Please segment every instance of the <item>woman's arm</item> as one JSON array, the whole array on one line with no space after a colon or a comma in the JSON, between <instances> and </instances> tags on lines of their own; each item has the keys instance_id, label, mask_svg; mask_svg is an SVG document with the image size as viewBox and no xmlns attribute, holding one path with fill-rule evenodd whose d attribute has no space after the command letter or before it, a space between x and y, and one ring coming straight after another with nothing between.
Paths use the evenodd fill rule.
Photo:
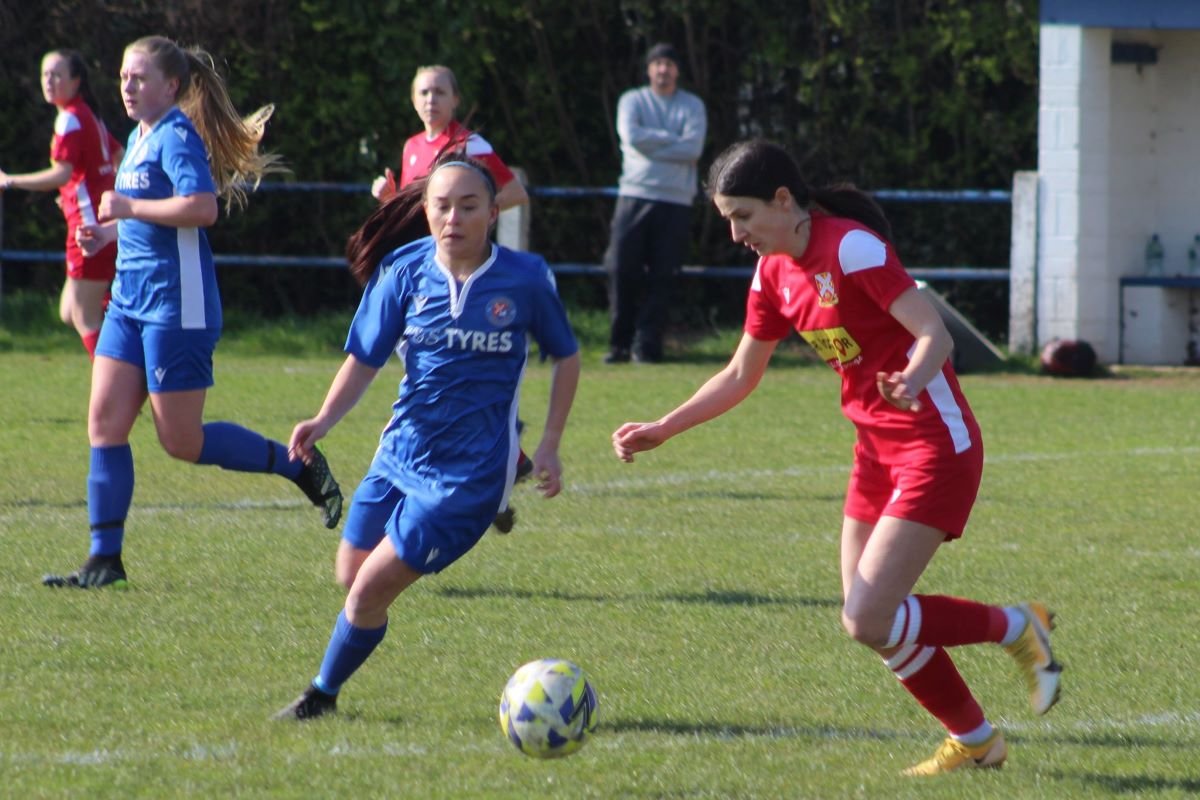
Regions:
<instances>
[{"instance_id":1,"label":"woman's arm","mask_svg":"<svg viewBox=\"0 0 1200 800\"><path fill-rule=\"evenodd\" d=\"M300 458L306 462L311 458L312 450L318 440L324 437L360 400L379 370L362 363L351 354L346 359L333 380L320 410L317 415L296 425L289 443L289 454L292 459Z\"/></svg>"},{"instance_id":2,"label":"woman's arm","mask_svg":"<svg viewBox=\"0 0 1200 800\"><path fill-rule=\"evenodd\" d=\"M548 408L542 437L533 457L535 479L539 482L536 487L548 498L557 495L561 490L561 475L562 469L558 451L576 392L581 370L580 354L576 353L568 357L553 362Z\"/></svg>"},{"instance_id":3,"label":"woman's arm","mask_svg":"<svg viewBox=\"0 0 1200 800\"><path fill-rule=\"evenodd\" d=\"M515 177L502 187L498 192L495 199L498 206L501 211L529 202L528 195L519 178Z\"/></svg>"},{"instance_id":4,"label":"woman's arm","mask_svg":"<svg viewBox=\"0 0 1200 800\"><path fill-rule=\"evenodd\" d=\"M762 377L778 342L759 340L744 334L729 364L710 379L689 399L656 422L632 422L623 424L613 435L613 446L618 457L627 462L632 461L635 453L655 448L676 435L716 417L735 407L756 388Z\"/></svg>"},{"instance_id":5,"label":"woman's arm","mask_svg":"<svg viewBox=\"0 0 1200 800\"><path fill-rule=\"evenodd\" d=\"M914 286L901 294L887 311L916 338L909 361L903 371L890 373L879 372L876 377L877 386L881 394L889 403L903 410L918 411L922 408L918 398L928 384L943 368L953 349L953 340L934 306Z\"/></svg>"},{"instance_id":6,"label":"woman's arm","mask_svg":"<svg viewBox=\"0 0 1200 800\"><path fill-rule=\"evenodd\" d=\"M67 183L73 171L73 164L69 162L62 162L54 161L50 167L33 173L15 174L9 174L0 169L0 191L16 188L31 191L51 191L56 190Z\"/></svg>"},{"instance_id":7,"label":"woman's arm","mask_svg":"<svg viewBox=\"0 0 1200 800\"><path fill-rule=\"evenodd\" d=\"M183 228L197 228L208 227L215 223L218 215L218 207L216 195L210 192L203 192L191 195L156 199L134 199L115 191L107 191L102 194L97 216L101 222L123 219L132 219L164 226Z\"/></svg>"}]
</instances>

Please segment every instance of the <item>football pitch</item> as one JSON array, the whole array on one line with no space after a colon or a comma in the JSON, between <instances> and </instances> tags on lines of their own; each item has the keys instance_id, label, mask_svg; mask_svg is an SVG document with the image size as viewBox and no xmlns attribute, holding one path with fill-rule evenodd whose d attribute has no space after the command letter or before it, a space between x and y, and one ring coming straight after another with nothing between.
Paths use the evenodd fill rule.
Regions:
<instances>
[{"instance_id":1,"label":"football pitch","mask_svg":"<svg viewBox=\"0 0 1200 800\"><path fill-rule=\"evenodd\" d=\"M420 581L393 606L387 639L342 691L337 716L301 725L267 720L314 676L343 596L331 577L337 539L294 487L280 479L175 463L160 450L147 413L133 431L137 480L125 547L129 590L81 592L42 588L42 573L74 569L86 554L87 364L81 353L0 354L0 795L15 797L862 798L1186 797L1200 792L1200 546L1195 521L1200 485L1200 371L1146 371L1089 382L1015 374L968 376L962 382L983 427L987 456L983 488L965 537L941 551L917 589L1003 603L1042 599L1059 614L1054 651L1065 667L1062 702L1045 717L1033 717L1015 664L995 645L956 649L954 657L991 720L1006 733L1010 754L1005 769L901 780L898 770L931 754L943 735L872 653L849 640L839 625L838 532L853 433L838 411L837 378L822 366L773 365L757 392L735 411L625 465L613 458L608 436L623 420L656 418L692 392L720 362L605 367L589 354L563 450L567 491L547 502L526 485L516 489L517 527L508 537L489 533L474 551L442 574ZM599 730L577 756L542 763L517 753L496 725L498 695L515 667L541 656L567 658L584 667L599 696ZM206 418L233 420L280 439L317 408L340 359L220 354ZM401 375L393 362L323 446L348 496L367 467ZM544 409L548 369L533 363L524 390L525 445L532 451Z\"/></svg>"}]
</instances>

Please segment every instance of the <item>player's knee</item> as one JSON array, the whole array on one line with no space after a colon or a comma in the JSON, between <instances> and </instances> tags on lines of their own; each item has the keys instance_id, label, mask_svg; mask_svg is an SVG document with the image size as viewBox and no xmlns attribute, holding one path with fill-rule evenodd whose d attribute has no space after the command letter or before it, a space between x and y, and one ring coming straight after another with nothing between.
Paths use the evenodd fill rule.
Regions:
<instances>
[{"instance_id":1,"label":"player's knee","mask_svg":"<svg viewBox=\"0 0 1200 800\"><path fill-rule=\"evenodd\" d=\"M202 448L203 439L168 430L160 430L159 435L159 441L165 452L173 458L191 463L195 463L199 460Z\"/></svg>"},{"instance_id":2,"label":"player's knee","mask_svg":"<svg viewBox=\"0 0 1200 800\"><path fill-rule=\"evenodd\" d=\"M890 632L891 618L884 619L877 614L872 614L861 608L855 607L848 603L842 610L842 624L847 633L856 641L869 647L878 648L885 645Z\"/></svg>"},{"instance_id":3,"label":"player's knee","mask_svg":"<svg viewBox=\"0 0 1200 800\"><path fill-rule=\"evenodd\" d=\"M361 586L356 587L352 585L346 598L345 607L346 616L349 622L356 627L369 628L375 628L385 623L387 619L387 604L382 605L374 598L370 592L363 591Z\"/></svg>"}]
</instances>

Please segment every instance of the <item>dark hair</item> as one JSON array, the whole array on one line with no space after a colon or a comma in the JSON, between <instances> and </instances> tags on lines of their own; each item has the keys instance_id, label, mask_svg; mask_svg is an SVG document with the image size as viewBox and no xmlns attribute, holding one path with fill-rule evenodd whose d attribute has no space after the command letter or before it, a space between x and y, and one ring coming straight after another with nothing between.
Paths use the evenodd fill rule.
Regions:
<instances>
[{"instance_id":1,"label":"dark hair","mask_svg":"<svg viewBox=\"0 0 1200 800\"><path fill-rule=\"evenodd\" d=\"M48 51L43 57L55 55L67 60L69 77L80 79L78 94L89 107L96 111L95 97L92 92L89 81L89 74L86 63L82 55L78 50L67 48L61 48Z\"/></svg>"},{"instance_id":2,"label":"dark hair","mask_svg":"<svg viewBox=\"0 0 1200 800\"><path fill-rule=\"evenodd\" d=\"M457 149L443 149L436 158L428 175L413 181L401 188L391 197L372 212L357 231L348 239L346 253L349 270L358 283L365 286L385 256L397 248L430 234L424 208L425 192L431 175L441 167L448 165L464 165L478 173L484 181L490 200L494 203L497 190L494 178L485 164Z\"/></svg>"},{"instance_id":3,"label":"dark hair","mask_svg":"<svg viewBox=\"0 0 1200 800\"><path fill-rule=\"evenodd\" d=\"M705 188L710 198L716 194L772 200L780 187L787 188L798 204L807 209L815 205L836 216L845 217L858 221L886 240L892 241L892 229L882 209L871 196L849 183L837 183L818 189L812 189L804 179L799 167L789 153L777 144L761 139L752 139L733 144L720 154L711 165Z\"/></svg>"},{"instance_id":4,"label":"dark hair","mask_svg":"<svg viewBox=\"0 0 1200 800\"><path fill-rule=\"evenodd\" d=\"M430 234L423 206L426 178L420 178L404 186L372 212L357 231L348 238L346 250L346 257L350 273L360 285L365 286L384 257L394 249Z\"/></svg>"}]
</instances>

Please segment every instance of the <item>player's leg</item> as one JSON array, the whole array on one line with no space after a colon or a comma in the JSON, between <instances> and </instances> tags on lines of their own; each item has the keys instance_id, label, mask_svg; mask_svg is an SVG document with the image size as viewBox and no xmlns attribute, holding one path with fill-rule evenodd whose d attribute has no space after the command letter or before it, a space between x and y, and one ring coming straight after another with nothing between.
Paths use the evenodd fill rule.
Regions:
<instances>
[{"instance_id":1,"label":"player's leg","mask_svg":"<svg viewBox=\"0 0 1200 800\"><path fill-rule=\"evenodd\" d=\"M84 256L74 241L74 229L69 225L67 245L67 263L66 278L60 303L60 316L64 322L74 327L90 357L94 357L112 280L115 274L116 248L115 242L89 258Z\"/></svg>"},{"instance_id":2,"label":"player's leg","mask_svg":"<svg viewBox=\"0 0 1200 800\"><path fill-rule=\"evenodd\" d=\"M273 716L277 720L305 720L336 711L337 696L342 686L367 659L387 634L387 610L401 592L421 577L422 573L415 570L399 558L390 537L385 536L365 560L358 571L343 608L336 621L317 676L298 698Z\"/></svg>"},{"instance_id":3,"label":"player's leg","mask_svg":"<svg viewBox=\"0 0 1200 800\"><path fill-rule=\"evenodd\" d=\"M966 766L999 766L1007 755L1002 736L989 723L943 646L908 643L899 646L889 641L897 607L902 604L946 536L940 530L886 516L874 525L846 516L842 534L843 578L846 601L842 622L854 638L876 650L905 689L946 728L951 737L931 760L911 768L910 774L932 774Z\"/></svg>"},{"instance_id":4,"label":"player's leg","mask_svg":"<svg viewBox=\"0 0 1200 800\"><path fill-rule=\"evenodd\" d=\"M364 663L386 634L388 609L400 593L424 574L444 569L470 550L480 539L490 523L498 500L495 496L474 498L467 507L454 506L435 496L417 498L405 495L387 522L387 533L362 564L348 593L344 608L334 626L318 676L298 698L275 715L275 719L308 719L336 710L336 696L344 683Z\"/></svg>"},{"instance_id":5,"label":"player's leg","mask_svg":"<svg viewBox=\"0 0 1200 800\"><path fill-rule=\"evenodd\" d=\"M335 559L335 573L337 582L347 590L351 589L364 563L386 535L387 524L404 498L403 493L391 483L376 459L353 494L342 532L342 537Z\"/></svg>"},{"instance_id":6,"label":"player's leg","mask_svg":"<svg viewBox=\"0 0 1200 800\"><path fill-rule=\"evenodd\" d=\"M155 329L147 347L147 364L153 364L147 375L156 427L160 442L168 454L187 462L216 466L233 471L276 474L295 482L313 504L321 509L325 527L336 527L342 511L342 494L323 454L316 450L310 463L290 459L286 445L229 421L202 422L207 387L213 385L212 356L220 332L203 330L189 331Z\"/></svg>"},{"instance_id":7,"label":"player's leg","mask_svg":"<svg viewBox=\"0 0 1200 800\"><path fill-rule=\"evenodd\" d=\"M1037 714L1044 714L1057 701L1061 668L1054 660L1049 644L1050 613L1039 603L1002 607L962 598L938 595L903 596L891 612L887 608L895 599L893 595L881 599L875 608L858 605L853 598L848 600L847 611L855 638L872 646L898 647L913 646L950 647L988 642L1004 645L1017 662L1029 685L1031 704ZM899 466L885 467L857 453L847 498L847 515L857 519L880 519L881 526L890 518L897 521L918 520L942 539L958 538L966 526L982 475L982 448L974 447L951 457L912 459Z\"/></svg>"},{"instance_id":8,"label":"player's leg","mask_svg":"<svg viewBox=\"0 0 1200 800\"><path fill-rule=\"evenodd\" d=\"M76 572L66 575L47 575L42 579L45 585L57 587L88 588L110 585L119 588L126 585L126 573L121 559L126 517L131 503L134 483L134 464L128 436L147 397L144 371L134 363L141 346L137 331L126 325L114 324L100 347L101 353L93 365L88 417L90 456L87 483L87 501L91 542L88 559Z\"/></svg>"},{"instance_id":9,"label":"player's leg","mask_svg":"<svg viewBox=\"0 0 1200 800\"><path fill-rule=\"evenodd\" d=\"M643 296L636 324L637 331L633 356L641 362L656 363L663 359L663 333L669 314L678 274L689 247L691 207L670 203L655 203L652 218L653 222L646 253L646 273Z\"/></svg>"},{"instance_id":10,"label":"player's leg","mask_svg":"<svg viewBox=\"0 0 1200 800\"><path fill-rule=\"evenodd\" d=\"M608 293L610 320L610 349L605 359L605 363L622 363L629 360L635 331L638 309L645 280L645 257L646 239L649 229L647 220L652 204L634 198L618 197L611 225L610 241L603 260L608 278Z\"/></svg>"}]
</instances>

